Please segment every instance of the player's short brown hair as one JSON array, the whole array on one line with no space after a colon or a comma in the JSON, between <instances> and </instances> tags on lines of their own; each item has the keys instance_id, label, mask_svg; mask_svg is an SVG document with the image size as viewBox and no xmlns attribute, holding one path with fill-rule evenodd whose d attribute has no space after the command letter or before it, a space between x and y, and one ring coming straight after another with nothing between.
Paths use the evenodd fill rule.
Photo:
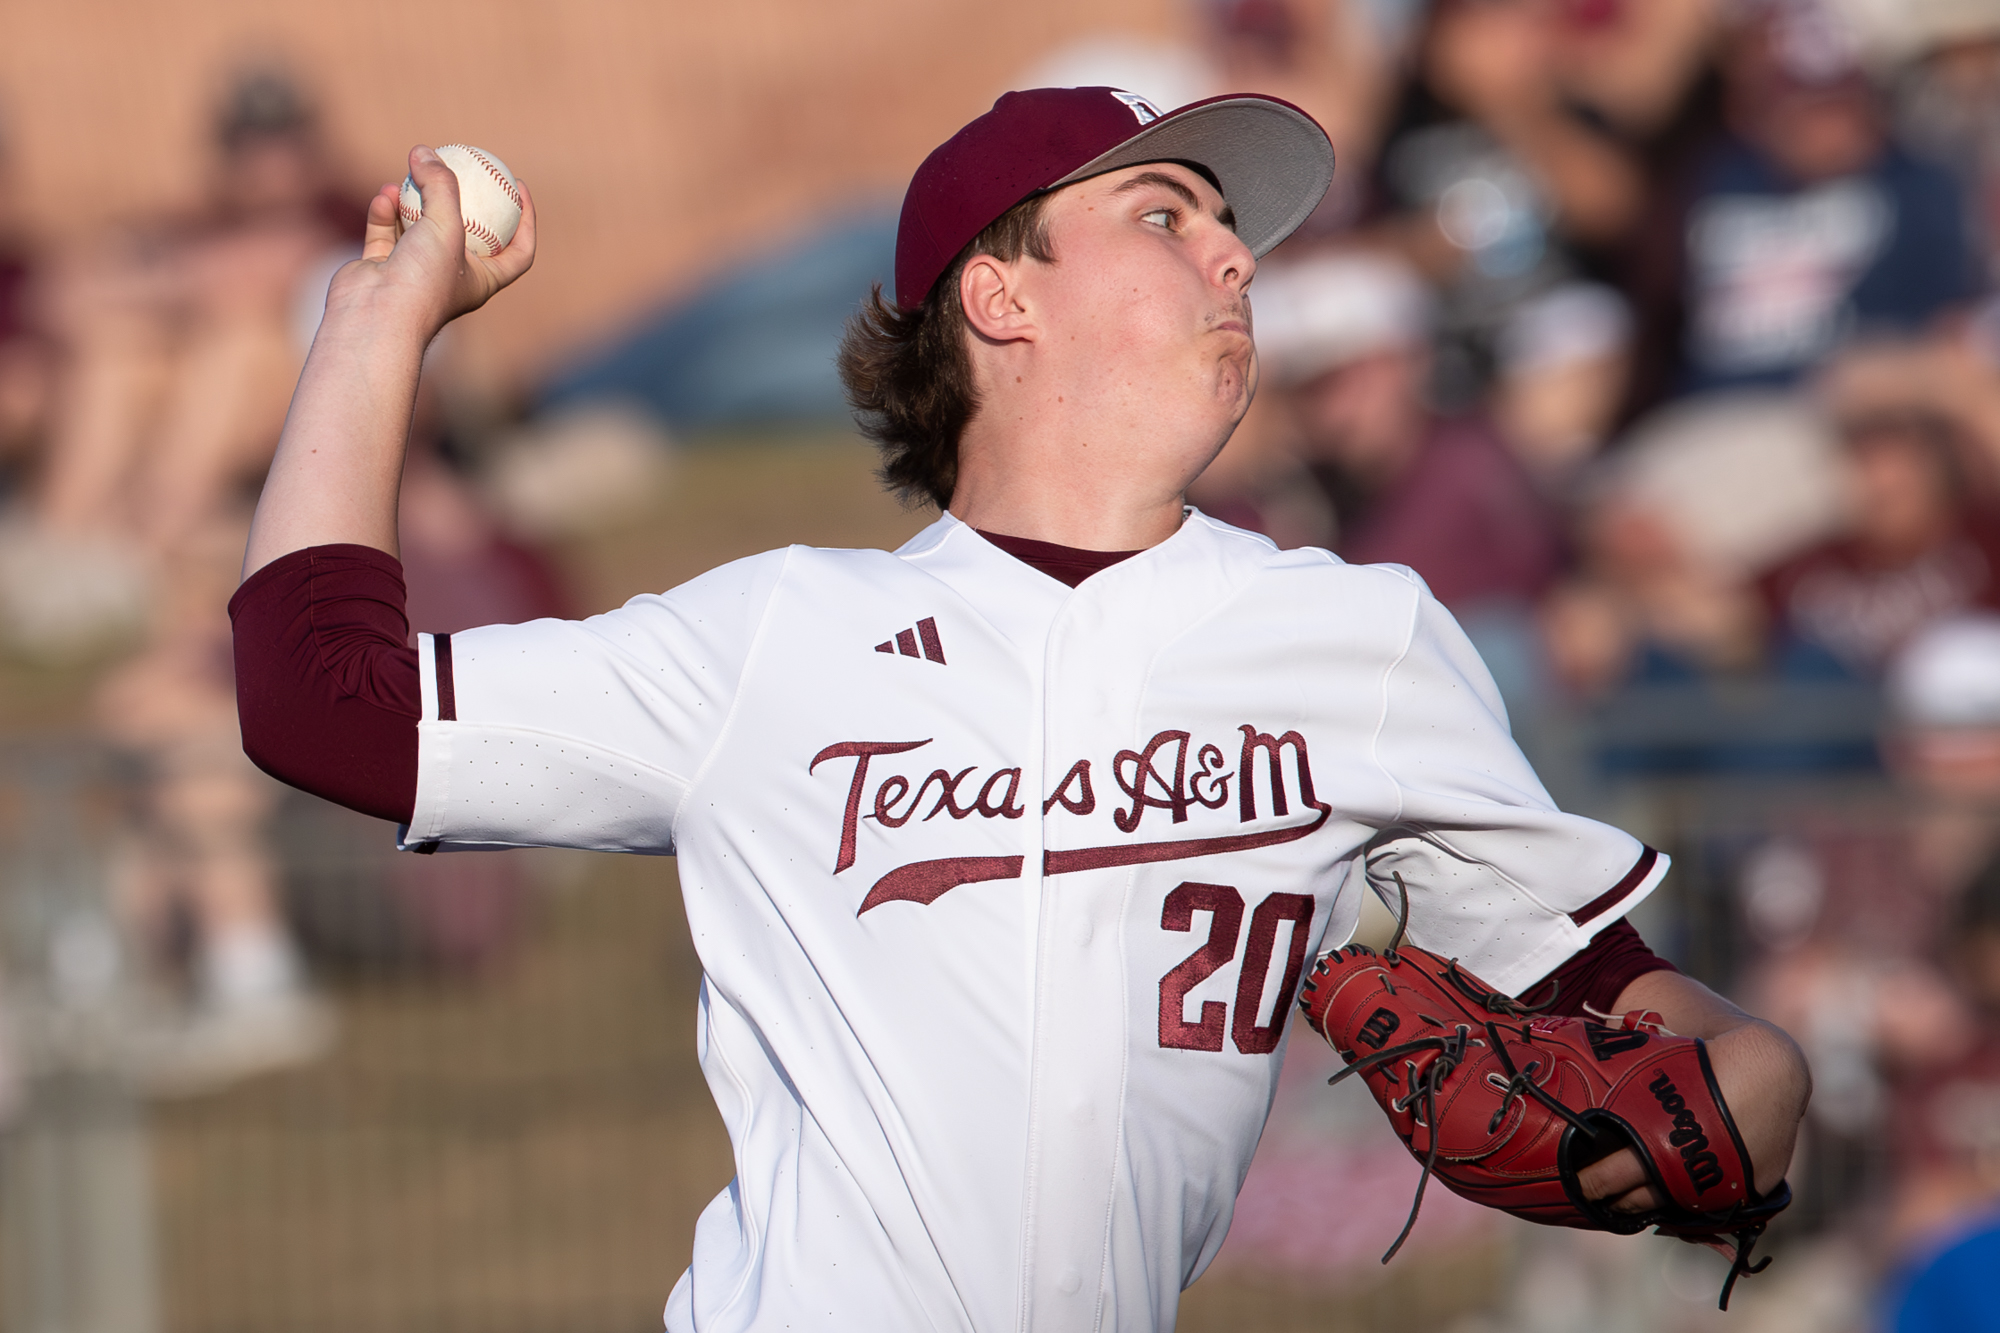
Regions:
<instances>
[{"instance_id":1,"label":"player's short brown hair","mask_svg":"<svg viewBox=\"0 0 2000 1333\"><path fill-rule=\"evenodd\" d=\"M884 300L880 283L848 325L836 359L840 375L861 431L882 449L881 480L907 501L948 507L955 487L960 436L979 406L966 339L967 327L959 296L960 275L971 255L984 254L1009 262L1025 254L1043 262L1056 262L1043 209L1048 194L1037 194L1010 209L966 246L938 279L917 311L905 311Z\"/></svg>"}]
</instances>

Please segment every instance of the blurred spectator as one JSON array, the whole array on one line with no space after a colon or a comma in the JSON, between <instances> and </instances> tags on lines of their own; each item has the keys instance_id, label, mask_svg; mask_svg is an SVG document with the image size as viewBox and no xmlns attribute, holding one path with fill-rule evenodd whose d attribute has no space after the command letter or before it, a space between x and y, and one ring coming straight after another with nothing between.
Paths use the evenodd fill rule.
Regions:
<instances>
[{"instance_id":1,"label":"blurred spectator","mask_svg":"<svg viewBox=\"0 0 2000 1333\"><path fill-rule=\"evenodd\" d=\"M1556 78L1566 98L1621 143L1642 177L1643 200L1631 225L1617 236L1579 251L1589 275L1614 287L1632 304L1633 326L1626 390L1615 417L1627 425L1663 401L1675 387L1683 316L1680 272L1686 202L1699 167L1724 131L1723 92L1714 57L1727 17L1739 8L1735 0L1554 0Z\"/></svg>"},{"instance_id":2,"label":"blurred spectator","mask_svg":"<svg viewBox=\"0 0 2000 1333\"><path fill-rule=\"evenodd\" d=\"M1556 575L1559 553L1555 518L1493 427L1479 416L1442 417L1427 406L1431 296L1414 270L1385 254L1321 255L1265 275L1257 292L1259 329L1274 375L1290 392L1298 456L1326 494L1337 519L1336 550L1350 561L1406 563L1423 576L1439 599L1461 616L1503 606L1525 609Z\"/></svg>"},{"instance_id":3,"label":"blurred spectator","mask_svg":"<svg viewBox=\"0 0 2000 1333\"><path fill-rule=\"evenodd\" d=\"M1678 132L1699 126L1707 110L1694 104L1701 100L1700 86L1708 72L1710 49L1725 6L1724 0L1553 0L1553 63L1566 98L1613 130L1621 140L1654 158Z\"/></svg>"},{"instance_id":4,"label":"blurred spectator","mask_svg":"<svg viewBox=\"0 0 2000 1333\"><path fill-rule=\"evenodd\" d=\"M1950 420L1922 407L1881 410L1845 421L1840 432L1849 517L1843 532L1779 565L1761 583L1773 620L1780 668L1788 674L1808 677L1842 673L1866 679L1878 678L1894 650L1927 622L1972 607L2000 608L2000 522L1967 501L1959 434Z\"/></svg>"},{"instance_id":5,"label":"blurred spectator","mask_svg":"<svg viewBox=\"0 0 2000 1333\"><path fill-rule=\"evenodd\" d=\"M51 353L35 304L42 265L15 212L15 196L10 146L0 132L0 498L14 490L46 427L53 367Z\"/></svg>"},{"instance_id":6,"label":"blurred spectator","mask_svg":"<svg viewBox=\"0 0 2000 1333\"><path fill-rule=\"evenodd\" d=\"M1766 618L1750 584L1755 571L1810 545L1837 526L1842 504L1826 425L1812 409L1788 395L1721 395L1674 406L1647 420L1583 487L1576 572L1542 605L1543 623L1553 668L1571 690L1589 697L1633 680L1659 682L1748 669L1762 661Z\"/></svg>"},{"instance_id":7,"label":"blurred spectator","mask_svg":"<svg viewBox=\"0 0 2000 1333\"><path fill-rule=\"evenodd\" d=\"M1562 493L1577 473L1603 446L1626 390L1629 369L1631 322L1629 307L1615 291L1599 284L1569 283L1522 303L1499 333L1494 416L1513 450L1547 492Z\"/></svg>"},{"instance_id":8,"label":"blurred spectator","mask_svg":"<svg viewBox=\"0 0 2000 1333\"><path fill-rule=\"evenodd\" d=\"M1891 137L1883 103L1862 66L1858 35L1826 0L1759 0L1725 46L1723 64L1730 135L1707 156L1696 174L1676 241L1685 311L1678 378L1682 390L1790 382L1807 372L1855 332L1915 331L1977 294L1978 280L1961 189L1947 169L1911 155Z\"/></svg>"},{"instance_id":9,"label":"blurred spectator","mask_svg":"<svg viewBox=\"0 0 2000 1333\"><path fill-rule=\"evenodd\" d=\"M1843 416L1854 418L1918 408L1950 421L1962 447L1958 456L1967 504L1990 507L2000 504L2000 304L1989 302L1969 320L1952 321L1924 338L1871 340L1843 351L1816 378L1815 393Z\"/></svg>"},{"instance_id":10,"label":"blurred spectator","mask_svg":"<svg viewBox=\"0 0 2000 1333\"><path fill-rule=\"evenodd\" d=\"M1738 884L1743 921L1756 954L1746 972L1757 1008L1798 1034L1816 1075L1808 1144L1797 1179L1805 1217L1839 1225L1866 1204L1888 1219L1867 1234L1876 1260L1888 1261L1956 1225L2000 1192L1990 1164L1997 1121L1978 1107L1993 1106L1994 1040L2000 1033L2000 973L1987 977L1988 934L2000 941L2000 868L1992 861L2000 818L2000 618L1988 615L1943 622L1921 632L1897 657L1888 677L1891 718L1882 743L1890 769L1915 798L1913 819L1877 808L1794 814L1742 863Z\"/></svg>"},{"instance_id":11,"label":"blurred spectator","mask_svg":"<svg viewBox=\"0 0 2000 1333\"><path fill-rule=\"evenodd\" d=\"M1955 798L2000 803L2000 615L1974 613L1943 618L1920 632L1899 652L1887 676L1887 689L1897 726L1889 741L1894 769L1933 798Z\"/></svg>"},{"instance_id":12,"label":"blurred spectator","mask_svg":"<svg viewBox=\"0 0 2000 1333\"><path fill-rule=\"evenodd\" d=\"M129 839L120 851L119 896L135 930L154 959L171 959L183 941L191 947L189 1020L160 1053L153 1081L164 1090L196 1091L263 1069L311 1058L324 1049L332 1034L332 1015L306 990L304 972L278 905L276 867L262 832L279 790L244 757L236 723L229 626L223 610L240 564L241 527L232 525L208 530L178 550L162 580L149 641L140 653L112 673L96 692L95 713L106 737L142 762L147 780Z\"/></svg>"},{"instance_id":13,"label":"blurred spectator","mask_svg":"<svg viewBox=\"0 0 2000 1333\"><path fill-rule=\"evenodd\" d=\"M1893 1116L1903 1131L1895 1140L1902 1156L1891 1236L1902 1247L1921 1249L2000 1204L2000 862L1990 863L1964 891L1944 947L1949 966L1973 1018L1974 1030L1956 1050L1938 1051L1932 1059L1904 1061L1906 1069L1897 1082Z\"/></svg>"},{"instance_id":14,"label":"blurred spectator","mask_svg":"<svg viewBox=\"0 0 2000 1333\"><path fill-rule=\"evenodd\" d=\"M237 80L216 116L211 200L200 214L132 227L62 276L52 302L69 363L41 488L40 518L53 531L136 535L151 550L168 550L231 497L233 485L259 476L276 436L304 354L293 328L298 289L305 275L322 271L328 252L358 248L363 210L335 181L312 107L287 77L255 71Z\"/></svg>"},{"instance_id":15,"label":"blurred spectator","mask_svg":"<svg viewBox=\"0 0 2000 1333\"><path fill-rule=\"evenodd\" d=\"M1965 884L1980 866L2000 855L2000 617L1977 612L1943 619L1919 631L1896 655L1885 683L1892 725L1881 741L1889 771L1919 799L1915 844L1909 859L1919 875L1937 884Z\"/></svg>"},{"instance_id":16,"label":"blurred spectator","mask_svg":"<svg viewBox=\"0 0 2000 1333\"><path fill-rule=\"evenodd\" d=\"M1624 145L1565 101L1557 76L1556 25L1550 7L1532 0L1439 0L1417 40L1414 69L1374 168L1372 211L1393 238L1441 287L1435 370L1437 401L1448 410L1463 410L1479 400L1491 375L1495 338L1518 304L1581 272L1575 248L1608 245L1620 239L1638 216L1645 185Z\"/></svg>"},{"instance_id":17,"label":"blurred spectator","mask_svg":"<svg viewBox=\"0 0 2000 1333\"><path fill-rule=\"evenodd\" d=\"M1988 286L2000 277L2000 7L1983 0L1911 0L1904 15L1915 58L1898 83L1897 126L1913 147L1957 171L1968 198L1971 230L1985 260Z\"/></svg>"},{"instance_id":18,"label":"blurred spectator","mask_svg":"<svg viewBox=\"0 0 2000 1333\"><path fill-rule=\"evenodd\" d=\"M1205 19L1204 48L1212 57L1216 92L1257 92L1280 97L1305 109L1326 129L1343 166L1322 202L1291 241L1293 250L1344 229L1355 221L1364 202L1360 185L1377 146L1394 91L1394 77L1408 39L1407 6L1349 0L1195 0Z\"/></svg>"}]
</instances>

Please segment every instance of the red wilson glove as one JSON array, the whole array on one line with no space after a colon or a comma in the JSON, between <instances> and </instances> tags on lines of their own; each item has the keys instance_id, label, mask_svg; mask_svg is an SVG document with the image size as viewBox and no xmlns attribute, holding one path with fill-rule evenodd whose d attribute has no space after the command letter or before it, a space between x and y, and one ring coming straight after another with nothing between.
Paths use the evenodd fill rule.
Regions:
<instances>
[{"instance_id":1,"label":"red wilson glove","mask_svg":"<svg viewBox=\"0 0 2000 1333\"><path fill-rule=\"evenodd\" d=\"M1769 1264L1750 1265L1750 1251L1771 1217L1790 1204L1790 1190L1782 1183L1767 1196L1756 1194L1752 1163L1715 1082L1703 1041L1668 1034L1652 1013L1629 1013L1614 1026L1581 1019L1538 1016L1449 961L1408 944L1382 952L1353 944L1319 958L1298 1001L1308 1020L1349 1065L1330 1082L1359 1073L1408 1148L1426 1167L1408 1223L1382 1260L1391 1258L1410 1232L1431 1175L1461 1196L1535 1222L1630 1234L1649 1228L1696 1243L1734 1242L1734 1261L1720 1297L1724 1310L1736 1280ZM1582 1194L1577 1171L1621 1149L1633 1148L1661 1205L1644 1214L1617 1213Z\"/></svg>"}]
</instances>

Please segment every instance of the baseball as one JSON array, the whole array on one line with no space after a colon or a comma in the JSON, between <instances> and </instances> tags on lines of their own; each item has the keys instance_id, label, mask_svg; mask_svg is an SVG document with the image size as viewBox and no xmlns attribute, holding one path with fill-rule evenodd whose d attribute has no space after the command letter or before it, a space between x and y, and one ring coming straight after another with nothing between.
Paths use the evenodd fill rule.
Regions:
<instances>
[{"instance_id":1,"label":"baseball","mask_svg":"<svg viewBox=\"0 0 2000 1333\"><path fill-rule=\"evenodd\" d=\"M434 150L457 177L467 249L486 258L497 254L512 240L522 215L522 197L511 172L498 158L480 148L453 143ZM400 191L399 214L405 230L422 216L422 200L413 179L406 176Z\"/></svg>"}]
</instances>

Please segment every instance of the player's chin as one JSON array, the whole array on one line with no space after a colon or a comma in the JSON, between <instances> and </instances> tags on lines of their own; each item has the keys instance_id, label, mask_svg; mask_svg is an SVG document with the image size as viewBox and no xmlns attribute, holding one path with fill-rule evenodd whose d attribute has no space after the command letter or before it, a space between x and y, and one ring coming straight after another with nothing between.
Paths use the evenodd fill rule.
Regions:
<instances>
[{"instance_id":1,"label":"player's chin","mask_svg":"<svg viewBox=\"0 0 2000 1333\"><path fill-rule=\"evenodd\" d=\"M1214 394L1218 406L1230 413L1233 421L1246 411L1257 386L1258 368L1254 353L1237 356L1224 357L1216 364Z\"/></svg>"}]
</instances>

